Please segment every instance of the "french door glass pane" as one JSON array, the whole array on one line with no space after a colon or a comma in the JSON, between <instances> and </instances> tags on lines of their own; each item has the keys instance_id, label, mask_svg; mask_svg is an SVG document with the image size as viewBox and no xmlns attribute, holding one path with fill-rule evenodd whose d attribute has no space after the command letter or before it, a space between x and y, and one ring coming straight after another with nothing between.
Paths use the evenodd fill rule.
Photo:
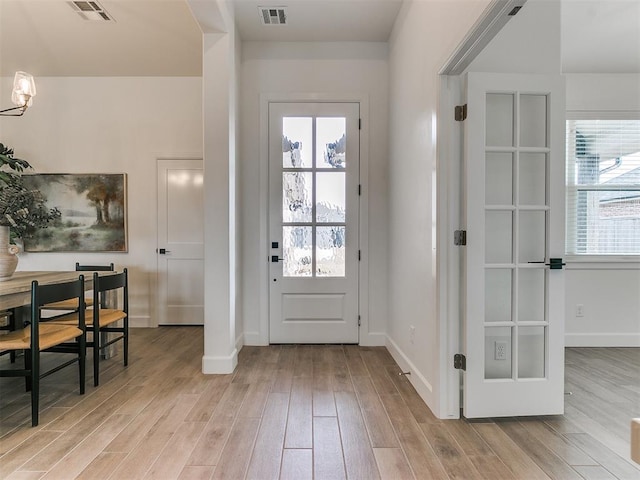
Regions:
<instances>
[{"instance_id":1,"label":"french door glass pane","mask_svg":"<svg viewBox=\"0 0 640 480\"><path fill-rule=\"evenodd\" d=\"M487 327L485 330L485 379L508 379L512 378L512 327Z\"/></svg>"},{"instance_id":2,"label":"french door glass pane","mask_svg":"<svg viewBox=\"0 0 640 480\"><path fill-rule=\"evenodd\" d=\"M283 277L310 277L312 274L312 227L306 226L283 226Z\"/></svg>"},{"instance_id":3,"label":"french door glass pane","mask_svg":"<svg viewBox=\"0 0 640 480\"><path fill-rule=\"evenodd\" d=\"M312 218L312 173L308 172L283 172L282 177L282 198L283 200L282 213L283 222L311 222Z\"/></svg>"},{"instance_id":4,"label":"french door glass pane","mask_svg":"<svg viewBox=\"0 0 640 480\"><path fill-rule=\"evenodd\" d=\"M346 119L343 117L320 117L316 119L316 164L318 168L345 168L346 160L345 154L346 150Z\"/></svg>"},{"instance_id":5,"label":"french door glass pane","mask_svg":"<svg viewBox=\"0 0 640 480\"><path fill-rule=\"evenodd\" d=\"M332 226L330 227L317 227L316 232L316 275L319 277L345 277L345 226Z\"/></svg>"},{"instance_id":6,"label":"french door glass pane","mask_svg":"<svg viewBox=\"0 0 640 480\"><path fill-rule=\"evenodd\" d=\"M519 263L538 262L545 260L546 231L545 220L546 216L544 211L520 211L519 234Z\"/></svg>"},{"instance_id":7,"label":"french door glass pane","mask_svg":"<svg viewBox=\"0 0 640 480\"><path fill-rule=\"evenodd\" d=\"M487 264L508 263L512 263L512 213L509 211L486 211L485 218L485 228L486 232L485 245L485 261Z\"/></svg>"},{"instance_id":8,"label":"french door glass pane","mask_svg":"<svg viewBox=\"0 0 640 480\"><path fill-rule=\"evenodd\" d=\"M539 206L546 205L546 155L543 153L520 153L519 188L519 201L520 205L537 205Z\"/></svg>"},{"instance_id":9,"label":"french door glass pane","mask_svg":"<svg viewBox=\"0 0 640 480\"><path fill-rule=\"evenodd\" d=\"M518 322L539 321L545 321L544 311L545 307L545 271L541 268L532 269L520 268L518 273L519 277L518 286Z\"/></svg>"},{"instance_id":10,"label":"french door glass pane","mask_svg":"<svg viewBox=\"0 0 640 480\"><path fill-rule=\"evenodd\" d=\"M503 322L512 320L512 269L485 269L485 322Z\"/></svg>"},{"instance_id":11,"label":"french door glass pane","mask_svg":"<svg viewBox=\"0 0 640 480\"><path fill-rule=\"evenodd\" d=\"M547 99L546 95L536 95L524 94L520 96L520 147L547 147L547 117L546 106Z\"/></svg>"},{"instance_id":12,"label":"french door glass pane","mask_svg":"<svg viewBox=\"0 0 640 480\"><path fill-rule=\"evenodd\" d=\"M512 205L513 201L512 186L513 170L512 153L507 153L486 152L486 159L485 182L485 203L488 205Z\"/></svg>"},{"instance_id":13,"label":"french door glass pane","mask_svg":"<svg viewBox=\"0 0 640 480\"><path fill-rule=\"evenodd\" d=\"M513 142L514 96L511 94L487 94L486 99L486 146L513 146Z\"/></svg>"},{"instance_id":14,"label":"french door glass pane","mask_svg":"<svg viewBox=\"0 0 640 480\"><path fill-rule=\"evenodd\" d=\"M544 378L545 374L545 327L541 326L533 327L520 327L518 334L518 378Z\"/></svg>"},{"instance_id":15,"label":"french door glass pane","mask_svg":"<svg viewBox=\"0 0 640 480\"><path fill-rule=\"evenodd\" d=\"M346 199L345 197L346 191L345 183L346 181L346 176L345 172L318 172L316 175L316 220L318 223L337 222L345 222Z\"/></svg>"},{"instance_id":16,"label":"french door glass pane","mask_svg":"<svg viewBox=\"0 0 640 480\"><path fill-rule=\"evenodd\" d=\"M282 147L283 155L283 168L308 168L312 166L312 117L283 117L283 143Z\"/></svg>"}]
</instances>

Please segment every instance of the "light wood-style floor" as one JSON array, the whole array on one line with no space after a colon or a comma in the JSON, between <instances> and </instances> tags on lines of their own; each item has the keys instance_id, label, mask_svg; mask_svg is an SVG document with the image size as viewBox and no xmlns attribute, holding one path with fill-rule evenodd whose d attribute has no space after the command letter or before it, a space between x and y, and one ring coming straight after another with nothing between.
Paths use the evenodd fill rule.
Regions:
<instances>
[{"instance_id":1,"label":"light wood-style floor","mask_svg":"<svg viewBox=\"0 0 640 480\"><path fill-rule=\"evenodd\" d=\"M195 326L132 330L130 367L123 368L120 355L102 362L101 386L94 388L89 378L87 394L78 396L74 366L44 379L40 426L31 428L29 402L22 379L0 379L0 479L139 479L346 479L560 479L640 479L640 467L629 460L629 419L640 414L640 349L567 349L567 378L566 415L559 417L505 419L476 422L436 419L416 394L385 349L350 346L291 346L245 347L239 354L239 365L234 375L201 375L202 329ZM2 356L0 365L8 365L8 356Z\"/></svg>"}]
</instances>

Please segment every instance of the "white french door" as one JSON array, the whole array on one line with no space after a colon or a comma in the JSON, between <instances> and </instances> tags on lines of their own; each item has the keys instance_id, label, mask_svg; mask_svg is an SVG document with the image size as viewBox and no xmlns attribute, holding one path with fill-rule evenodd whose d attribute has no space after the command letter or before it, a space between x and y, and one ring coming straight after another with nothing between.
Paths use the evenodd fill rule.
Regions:
<instances>
[{"instance_id":1,"label":"white french door","mask_svg":"<svg viewBox=\"0 0 640 480\"><path fill-rule=\"evenodd\" d=\"M269 103L269 302L270 343L358 343L358 296L359 134L359 103L295 103Z\"/></svg>"},{"instance_id":2,"label":"white french door","mask_svg":"<svg viewBox=\"0 0 640 480\"><path fill-rule=\"evenodd\" d=\"M158 199L157 212L158 216L157 249L157 283L158 301L157 312L159 325L204 325L204 227L203 160L181 159L171 160L157 160Z\"/></svg>"},{"instance_id":3,"label":"white french door","mask_svg":"<svg viewBox=\"0 0 640 480\"><path fill-rule=\"evenodd\" d=\"M466 369L464 376L463 413L466 418L558 414L564 411L564 272L561 265L564 248L564 82L559 76L468 73L467 78L467 118L464 123L465 141L464 173L466 230L463 334Z\"/></svg>"}]
</instances>

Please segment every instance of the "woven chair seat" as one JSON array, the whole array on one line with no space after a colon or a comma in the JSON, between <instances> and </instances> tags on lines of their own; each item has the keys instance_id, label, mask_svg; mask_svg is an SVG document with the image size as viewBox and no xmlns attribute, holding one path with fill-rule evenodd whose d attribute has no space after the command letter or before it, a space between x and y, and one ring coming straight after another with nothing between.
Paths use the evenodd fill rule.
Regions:
<instances>
[{"instance_id":1,"label":"woven chair seat","mask_svg":"<svg viewBox=\"0 0 640 480\"><path fill-rule=\"evenodd\" d=\"M124 319L127 315L124 311L115 309L99 309L99 327L103 327ZM48 324L71 325L78 325L79 321L77 313L74 313L58 317L48 322ZM86 317L86 324L87 328L93 328L93 322L91 317Z\"/></svg>"},{"instance_id":2,"label":"woven chair seat","mask_svg":"<svg viewBox=\"0 0 640 480\"><path fill-rule=\"evenodd\" d=\"M82 330L74 326L70 325L53 324L39 324L39 349L42 351L78 337L83 334ZM31 336L30 327L19 330L13 331L5 335L0 336L0 351L29 349Z\"/></svg>"}]
</instances>

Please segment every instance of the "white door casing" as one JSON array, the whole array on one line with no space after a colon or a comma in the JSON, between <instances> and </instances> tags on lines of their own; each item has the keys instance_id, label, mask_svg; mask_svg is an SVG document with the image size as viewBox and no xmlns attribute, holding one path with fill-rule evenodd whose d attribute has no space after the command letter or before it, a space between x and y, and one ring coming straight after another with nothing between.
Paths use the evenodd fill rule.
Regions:
<instances>
[{"instance_id":1,"label":"white door casing","mask_svg":"<svg viewBox=\"0 0 640 480\"><path fill-rule=\"evenodd\" d=\"M157 245L157 285L158 299L157 312L159 325L204 325L204 229L203 162L199 159L158 159L157 164L158 198L157 207L158 222Z\"/></svg>"},{"instance_id":2,"label":"white door casing","mask_svg":"<svg viewBox=\"0 0 640 480\"><path fill-rule=\"evenodd\" d=\"M467 245L464 249L463 309L463 348L466 358L466 370L464 374L463 413L466 418L558 414L564 412L564 270L549 267L550 259L561 259L564 251L564 83L560 76L469 73L467 77L467 118L464 124L464 197Z\"/></svg>"},{"instance_id":3,"label":"white door casing","mask_svg":"<svg viewBox=\"0 0 640 480\"><path fill-rule=\"evenodd\" d=\"M359 125L359 103L314 103L274 102L269 104L269 293L269 343L358 343L358 327Z\"/></svg>"}]
</instances>

